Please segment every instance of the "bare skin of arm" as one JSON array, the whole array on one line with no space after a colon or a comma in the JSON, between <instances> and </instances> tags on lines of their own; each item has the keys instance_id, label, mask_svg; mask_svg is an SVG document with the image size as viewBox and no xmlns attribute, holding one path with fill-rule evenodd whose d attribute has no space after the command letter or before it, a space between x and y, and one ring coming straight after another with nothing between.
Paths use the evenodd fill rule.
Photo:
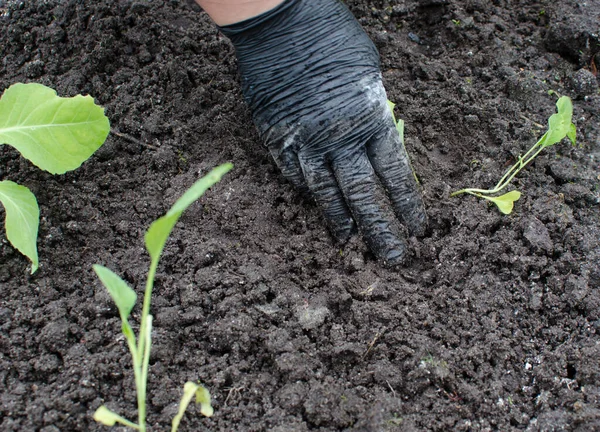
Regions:
<instances>
[{"instance_id":1,"label":"bare skin of arm","mask_svg":"<svg viewBox=\"0 0 600 432\"><path fill-rule=\"evenodd\" d=\"M207 13L217 25L222 26L240 22L259 15L274 8L285 0L195 0L198 5Z\"/></svg>"}]
</instances>

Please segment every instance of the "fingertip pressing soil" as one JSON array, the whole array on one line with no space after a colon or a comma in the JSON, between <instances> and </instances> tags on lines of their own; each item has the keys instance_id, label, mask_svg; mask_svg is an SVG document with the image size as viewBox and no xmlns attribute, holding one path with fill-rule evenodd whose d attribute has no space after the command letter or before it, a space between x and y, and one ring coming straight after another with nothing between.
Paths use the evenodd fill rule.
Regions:
<instances>
[{"instance_id":1,"label":"fingertip pressing soil","mask_svg":"<svg viewBox=\"0 0 600 432\"><path fill-rule=\"evenodd\" d=\"M41 212L39 240L40 270L29 276L29 263L0 235L0 429L4 431L106 431L91 416L102 403L129 419L137 419L131 359L121 336L119 314L91 269L98 262L120 274L141 296L149 260L143 245L144 231L198 178L220 163L232 161L236 168L184 214L166 246L157 277L152 308L154 319L147 420L152 431L169 430L185 381L202 381L214 398L215 416L207 419L191 406L179 430L240 431L600 431L600 214L599 42L600 2L579 2L446 0L350 1L346 2L380 50L385 87L405 125L406 144L421 183L431 226L425 238L411 240L411 263L396 270L381 267L357 237L342 248L334 245L316 205L285 182L258 140L239 88L234 50L202 11L187 1L8 1L0 3L0 89L17 82L38 82L55 88L60 95L91 94L106 110L114 130L103 147L79 169L58 177L39 171L9 146L0 147L0 177L27 185L37 196ZM566 141L547 149L515 179L514 184L524 194L507 217L473 196L448 197L451 192L467 186L492 186L507 168L542 135L557 98L549 90L572 97L579 141L573 147ZM139 323L140 305L134 309L132 322Z\"/></svg>"}]
</instances>

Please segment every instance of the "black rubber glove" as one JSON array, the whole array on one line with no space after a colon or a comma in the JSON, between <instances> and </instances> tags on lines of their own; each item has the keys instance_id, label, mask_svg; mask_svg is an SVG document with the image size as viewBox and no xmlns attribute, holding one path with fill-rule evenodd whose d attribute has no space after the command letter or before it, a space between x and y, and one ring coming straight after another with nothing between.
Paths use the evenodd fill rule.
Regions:
<instances>
[{"instance_id":1,"label":"black rubber glove","mask_svg":"<svg viewBox=\"0 0 600 432\"><path fill-rule=\"evenodd\" d=\"M220 28L235 46L242 79L243 94L253 113L253 119L260 135L285 177L298 187L309 190L322 209L335 238L343 242L352 234L355 221L370 249L387 264L398 264L406 258L406 243L394 230L391 215L387 214L377 198L377 189L382 183L397 215L413 235L422 235L426 227L426 215L404 146L395 128L383 85L376 48L347 8L339 0L287 0L279 6L257 17Z\"/></svg>"}]
</instances>

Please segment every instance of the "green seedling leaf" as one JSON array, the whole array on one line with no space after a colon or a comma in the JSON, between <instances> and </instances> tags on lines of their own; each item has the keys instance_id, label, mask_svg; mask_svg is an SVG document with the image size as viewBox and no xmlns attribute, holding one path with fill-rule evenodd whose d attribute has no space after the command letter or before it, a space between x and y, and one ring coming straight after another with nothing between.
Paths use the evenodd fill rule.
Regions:
<instances>
[{"instance_id":1,"label":"green seedling leaf","mask_svg":"<svg viewBox=\"0 0 600 432\"><path fill-rule=\"evenodd\" d=\"M577 144L576 143L576 128L575 124L571 123L570 128L569 126L569 131L567 132L567 136L573 145Z\"/></svg>"},{"instance_id":2,"label":"green seedling leaf","mask_svg":"<svg viewBox=\"0 0 600 432\"><path fill-rule=\"evenodd\" d=\"M503 190L521 170L531 163L546 147L553 145L561 141L567 136L574 146L576 139L576 127L572 122L573 107L570 98L561 95L556 102L557 112L549 117L548 122L549 128L544 134L524 155L519 157L517 162L506 171L494 188L487 189L473 188L465 188L452 193L451 197L466 193L486 199L495 203L503 214L511 214L515 202L520 198L520 194L517 190L497 197L492 196Z\"/></svg>"},{"instance_id":3,"label":"green seedling leaf","mask_svg":"<svg viewBox=\"0 0 600 432\"><path fill-rule=\"evenodd\" d=\"M394 113L395 104L389 100L387 100L387 103L389 108L391 112L394 123L402 141L403 143L404 141L404 121L401 119L397 120Z\"/></svg>"},{"instance_id":4,"label":"green seedling leaf","mask_svg":"<svg viewBox=\"0 0 600 432\"><path fill-rule=\"evenodd\" d=\"M184 386L184 392L179 407L178 413L173 419L171 432L176 432L186 410L194 395L196 396L196 403L201 405L201 413L208 417L212 416L214 411L211 405L210 394L206 388L201 385L196 384L192 382L186 382Z\"/></svg>"},{"instance_id":5,"label":"green seedling leaf","mask_svg":"<svg viewBox=\"0 0 600 432\"><path fill-rule=\"evenodd\" d=\"M132 422L120 416L104 406L100 406L95 412L93 416L94 420L106 426L113 426L117 423L139 430L139 426Z\"/></svg>"},{"instance_id":6,"label":"green seedling leaf","mask_svg":"<svg viewBox=\"0 0 600 432\"><path fill-rule=\"evenodd\" d=\"M396 122L396 130L397 130L402 142L404 143L404 120L400 119Z\"/></svg>"},{"instance_id":7,"label":"green seedling leaf","mask_svg":"<svg viewBox=\"0 0 600 432\"><path fill-rule=\"evenodd\" d=\"M561 96L558 100L556 104L558 112L550 116L548 123L549 129L546 135L543 145L545 147L558 143L568 135L570 139L574 144L575 136L575 127L571 120L572 120L573 108L571 99L565 96Z\"/></svg>"},{"instance_id":8,"label":"green seedling leaf","mask_svg":"<svg viewBox=\"0 0 600 432\"><path fill-rule=\"evenodd\" d=\"M150 306L157 267L164 246L173 228L183 212L211 186L220 180L225 173L232 169L233 165L229 163L215 168L206 176L199 180L178 199L166 215L152 223L145 236L145 244L151 258L144 294L139 331L139 338L136 346L135 335L127 320L136 300L135 293L126 283L110 270L95 264L94 269L117 305L123 322L123 332L127 339L132 357L138 404L138 426L132 423L126 424L143 432L146 432L146 397L151 345L152 319L150 312ZM196 402L201 404L201 412L207 416L212 415L213 411L210 401L210 395L204 387L191 383L187 383L178 413L173 420L173 430L176 430L187 407L194 394L196 395ZM102 406L93 418L107 425L111 426L118 422L126 421Z\"/></svg>"},{"instance_id":9,"label":"green seedling leaf","mask_svg":"<svg viewBox=\"0 0 600 432\"><path fill-rule=\"evenodd\" d=\"M214 410L211 404L211 397L209 392L206 388L201 385L199 385L195 393L196 395L196 404L201 404L201 414L207 417L212 417Z\"/></svg>"},{"instance_id":10,"label":"green seedling leaf","mask_svg":"<svg viewBox=\"0 0 600 432\"><path fill-rule=\"evenodd\" d=\"M152 261L158 261L168 237L183 212L194 202L209 188L220 180L224 174L231 170L234 165L227 163L215 168L208 174L192 185L175 203L166 215L152 223L145 236L145 241L146 247L151 257Z\"/></svg>"},{"instance_id":11,"label":"green seedling leaf","mask_svg":"<svg viewBox=\"0 0 600 432\"><path fill-rule=\"evenodd\" d=\"M183 212L212 186L221 180L222 177L234 167L231 163L225 163L213 169L205 176L196 182L178 199L167 213L167 215L179 214Z\"/></svg>"},{"instance_id":12,"label":"green seedling leaf","mask_svg":"<svg viewBox=\"0 0 600 432\"><path fill-rule=\"evenodd\" d=\"M31 273L34 273L38 268L39 264L36 243L39 224L39 208L35 197L28 188L17 184L11 181L0 181L0 201L4 207L6 212L5 221L5 229L7 238L13 246L29 259L32 263Z\"/></svg>"},{"instance_id":13,"label":"green seedling leaf","mask_svg":"<svg viewBox=\"0 0 600 432\"><path fill-rule=\"evenodd\" d=\"M127 322L130 313L136 302L136 293L120 277L109 269L103 266L95 264L93 268L96 273L103 284L107 289L111 297L118 308L121 319L124 323Z\"/></svg>"},{"instance_id":14,"label":"green seedling leaf","mask_svg":"<svg viewBox=\"0 0 600 432\"><path fill-rule=\"evenodd\" d=\"M511 213L514 207L514 203L520 198L521 194L519 191L512 191L497 197L493 197L480 195L481 197L491 201L495 204L502 213L507 215Z\"/></svg>"},{"instance_id":15,"label":"green seedling leaf","mask_svg":"<svg viewBox=\"0 0 600 432\"><path fill-rule=\"evenodd\" d=\"M10 144L35 165L42 169L54 174L60 174L77 168L95 152L104 142L110 130L109 120L104 114L104 109L94 104L93 97L80 95L70 98L59 97L53 89L36 83L24 84L19 83L11 86L5 91L0 100L0 144Z\"/></svg>"},{"instance_id":16,"label":"green seedling leaf","mask_svg":"<svg viewBox=\"0 0 600 432\"><path fill-rule=\"evenodd\" d=\"M395 124L396 122L396 121L394 113L395 104L388 99L387 102L389 108L392 114L392 116Z\"/></svg>"},{"instance_id":17,"label":"green seedling leaf","mask_svg":"<svg viewBox=\"0 0 600 432\"><path fill-rule=\"evenodd\" d=\"M145 245L151 257L152 262L158 262L159 259L165 244L174 226L177 222L181 214L176 214L174 215L166 215L154 221L149 228L145 235Z\"/></svg>"},{"instance_id":18,"label":"green seedling leaf","mask_svg":"<svg viewBox=\"0 0 600 432\"><path fill-rule=\"evenodd\" d=\"M389 100L387 100L387 104L390 109L395 126L401 141L404 145L404 124L405 126L404 120L400 119L396 120L395 116L394 111L395 104ZM409 164L415 180L417 184L421 184L420 183L419 179L409 159Z\"/></svg>"}]
</instances>

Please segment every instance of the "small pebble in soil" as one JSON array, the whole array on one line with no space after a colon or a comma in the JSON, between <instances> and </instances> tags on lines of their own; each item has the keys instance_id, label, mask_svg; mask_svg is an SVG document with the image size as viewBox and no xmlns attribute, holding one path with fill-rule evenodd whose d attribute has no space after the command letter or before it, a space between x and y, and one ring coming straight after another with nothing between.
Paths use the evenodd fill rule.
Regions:
<instances>
[{"instance_id":1,"label":"small pebble in soil","mask_svg":"<svg viewBox=\"0 0 600 432\"><path fill-rule=\"evenodd\" d=\"M571 78L570 81L571 86L577 97L583 97L588 95L592 95L597 93L599 89L598 79L592 72L586 69L580 69L574 73Z\"/></svg>"},{"instance_id":2,"label":"small pebble in soil","mask_svg":"<svg viewBox=\"0 0 600 432\"><path fill-rule=\"evenodd\" d=\"M408 37L411 41L416 43L419 44L421 43L421 40L419 36L414 33L410 32L408 33Z\"/></svg>"},{"instance_id":3,"label":"small pebble in soil","mask_svg":"<svg viewBox=\"0 0 600 432\"><path fill-rule=\"evenodd\" d=\"M304 305L298 309L297 313L298 319L300 324L305 330L314 329L318 327L324 323L326 318L329 313L329 309L324 306L316 306Z\"/></svg>"}]
</instances>

